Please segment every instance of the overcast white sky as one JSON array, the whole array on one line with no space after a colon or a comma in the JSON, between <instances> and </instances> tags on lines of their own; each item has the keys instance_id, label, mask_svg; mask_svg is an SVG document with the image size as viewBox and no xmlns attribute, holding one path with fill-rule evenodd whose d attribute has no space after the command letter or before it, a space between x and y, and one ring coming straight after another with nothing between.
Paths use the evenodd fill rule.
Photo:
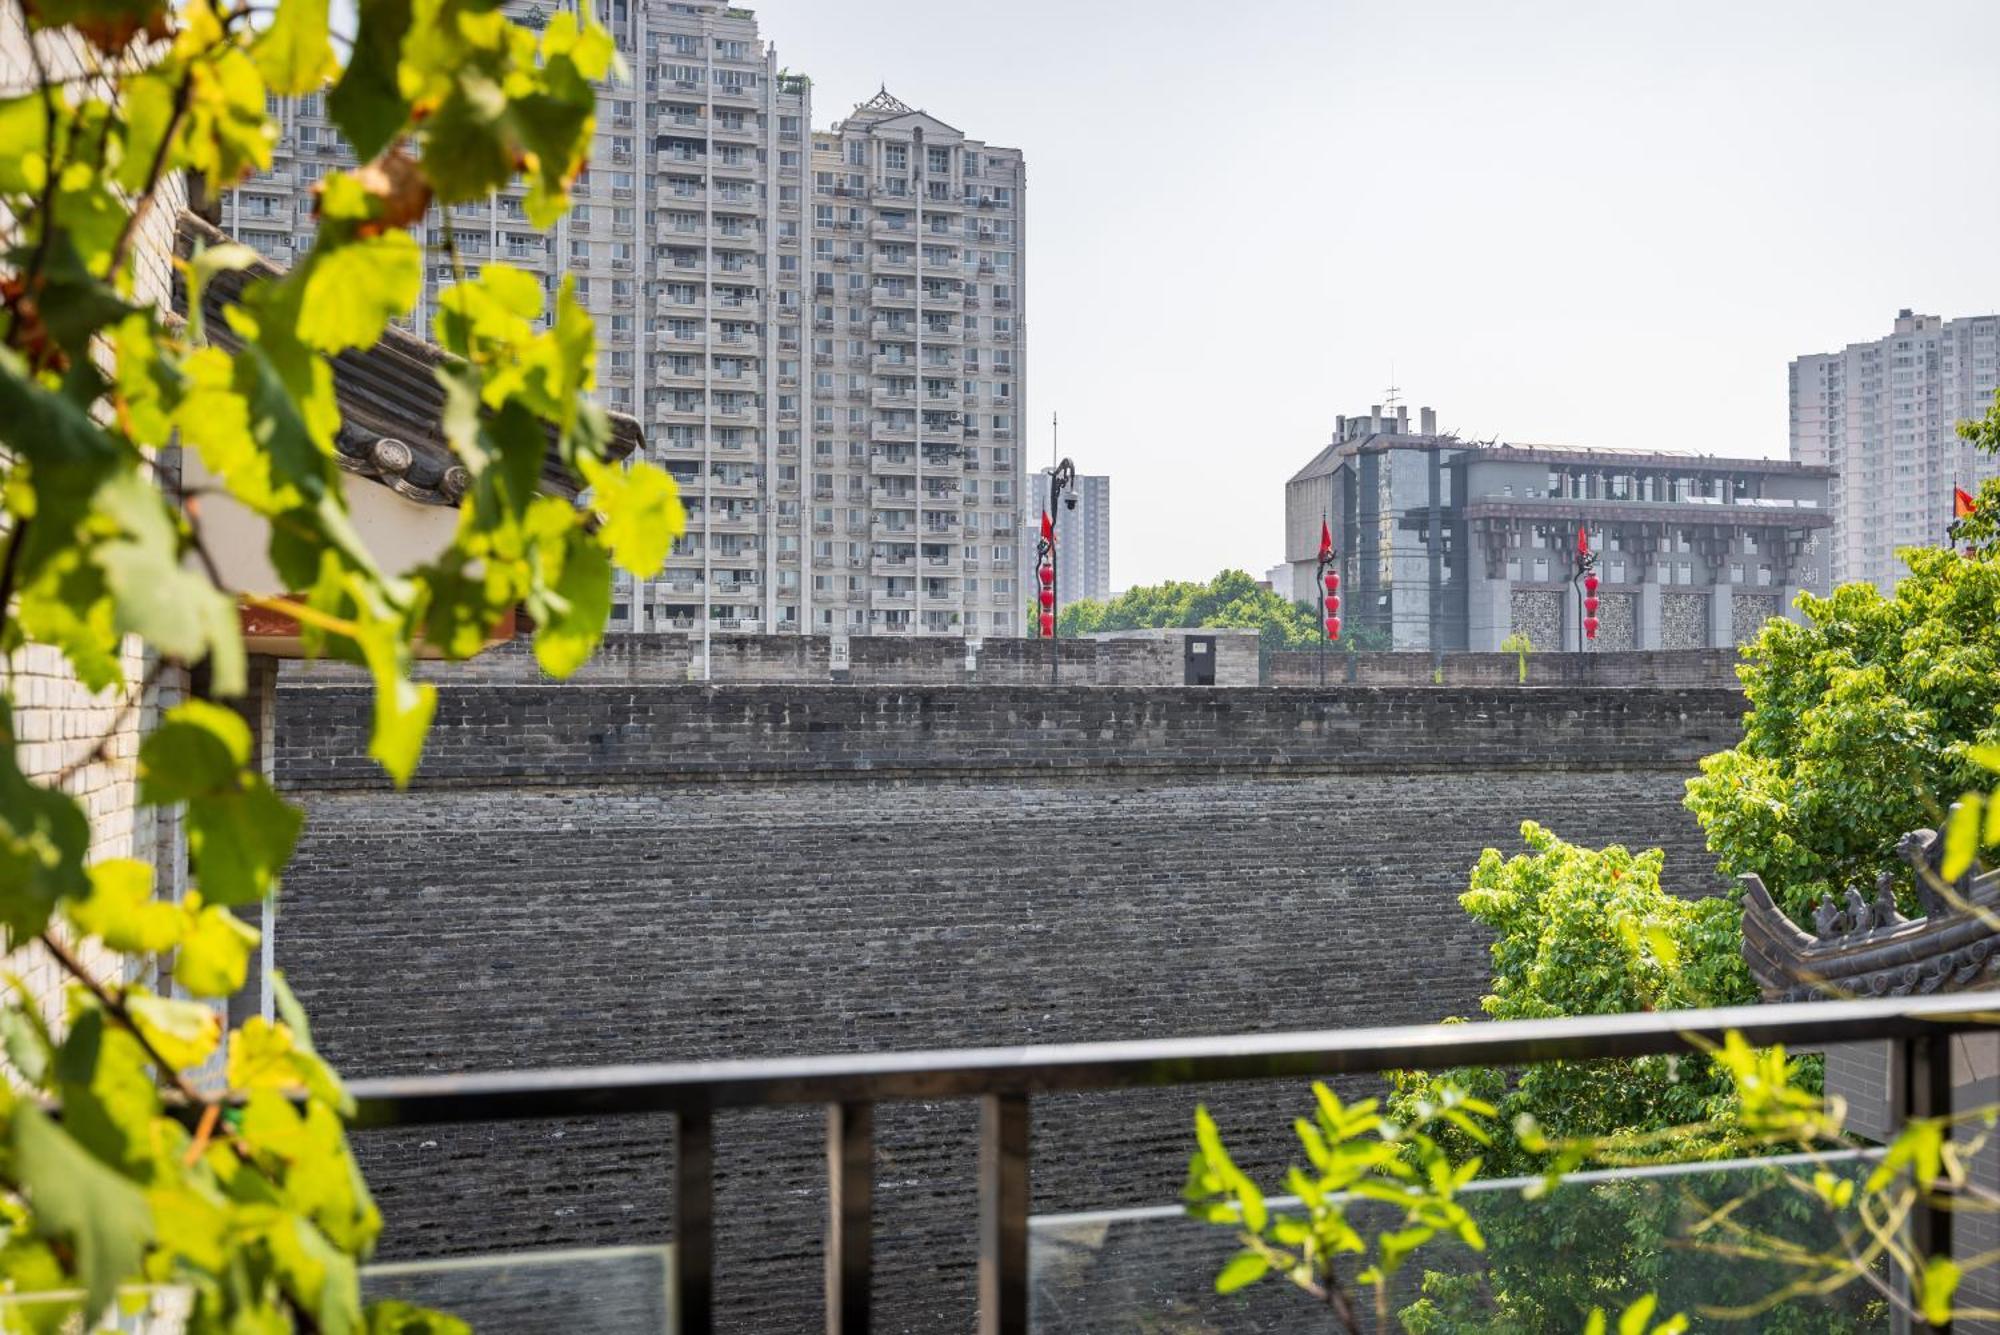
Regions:
<instances>
[{"instance_id":1,"label":"overcast white sky","mask_svg":"<svg viewBox=\"0 0 2000 1335\"><path fill-rule=\"evenodd\" d=\"M1326 440L1336 414L1365 411L1395 378L1410 405L1435 404L1446 427L1502 439L1783 455L1788 359L1883 334L1900 306L1952 317L2000 310L2000 6L1992 0L1608 3L1338 3L1316 0L751 0L783 63L814 77L815 124L829 124L885 81L894 94L979 138L1024 149L1028 164L1027 384L1031 464L1047 462L1050 411L1079 470L1113 477L1113 586L1265 568L1282 556L1282 483Z\"/></svg>"}]
</instances>

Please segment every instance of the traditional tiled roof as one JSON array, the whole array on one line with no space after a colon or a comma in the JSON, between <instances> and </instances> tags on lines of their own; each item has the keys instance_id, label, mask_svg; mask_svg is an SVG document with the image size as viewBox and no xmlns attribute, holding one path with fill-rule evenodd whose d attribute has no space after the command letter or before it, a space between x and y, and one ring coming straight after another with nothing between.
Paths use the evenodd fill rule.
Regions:
<instances>
[{"instance_id":1,"label":"traditional tiled roof","mask_svg":"<svg viewBox=\"0 0 2000 1335\"><path fill-rule=\"evenodd\" d=\"M441 433L444 392L435 374L448 355L430 342L392 326L372 348L344 352L333 358L335 387L343 422L335 442L337 463L343 470L374 480L419 504L456 505L471 480ZM222 314L253 280L283 273L279 266L261 259L243 270L218 272L203 291L206 334L222 347L237 343ZM183 211L178 218L176 249L184 259L198 246L222 244L230 238L197 215ZM552 436L540 479L543 491L574 499L581 485L561 461ZM628 415L613 413L610 453L614 459L626 458L644 442L640 424ZM175 311L185 316L187 288L177 274L174 292Z\"/></svg>"}]
</instances>

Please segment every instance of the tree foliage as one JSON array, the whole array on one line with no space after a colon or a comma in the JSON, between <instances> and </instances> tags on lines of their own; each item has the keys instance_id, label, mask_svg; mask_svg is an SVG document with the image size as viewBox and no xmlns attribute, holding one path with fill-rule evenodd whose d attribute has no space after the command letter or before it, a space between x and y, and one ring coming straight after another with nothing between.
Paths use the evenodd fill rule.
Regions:
<instances>
[{"instance_id":1,"label":"tree foliage","mask_svg":"<svg viewBox=\"0 0 2000 1335\"><path fill-rule=\"evenodd\" d=\"M2000 743L2000 481L1988 481L1973 514L1958 524L1954 547L1908 549L1901 553L1910 573L1887 595L1865 584L1845 584L1827 598L1800 596L1804 624L1773 619L1748 646L1739 670L1751 705L1740 744L1705 760L1686 797L1725 873L1758 873L1786 912L1804 922L1820 897L1873 884L1878 874L1899 868L1894 846L1905 832L1938 824L1951 797L1990 781L1975 751ZM2000 404L1986 418L1962 424L1961 433L1985 452L2000 450Z\"/></svg>"},{"instance_id":2,"label":"tree foliage","mask_svg":"<svg viewBox=\"0 0 2000 1335\"><path fill-rule=\"evenodd\" d=\"M345 65L330 34L328 1L27 0L36 83L0 94L0 506L0 651L51 645L86 688L133 710L161 664L204 665L215 697L239 695L246 682L237 593L224 588L196 506L178 493L168 450L193 451L223 489L266 524L269 562L292 593L253 592L241 600L297 620L312 649L365 664L376 681L372 753L399 784L416 767L434 698L410 673L418 641L450 657L473 653L514 606L531 614L542 666L562 674L586 658L603 631L613 563L650 575L683 521L671 480L650 465L611 466L607 415L592 401L595 331L567 282L552 297L535 277L495 263L445 289L433 334L446 350L444 434L471 476L452 545L416 570L383 569L349 521L333 447L341 422L330 358L371 343L415 305L427 256L410 229L426 212L448 209L525 179L528 216L545 227L563 211L594 132L593 82L621 74L611 38L591 21L560 12L539 32L510 22L490 0L363 0ZM121 1285L149 1280L190 1287L193 1331L450 1331L463 1325L395 1303L362 1312L356 1273L381 1224L343 1137L346 1090L314 1049L304 1015L279 982L280 1015L224 1034L219 1001L243 986L257 933L231 911L276 893L302 819L252 768L250 732L234 711L198 698L170 712L137 756L140 802L185 809L194 888L170 901L138 860L87 861L90 821L80 801L23 760L13 679L0 697L0 913L8 947L48 950L71 979L65 1012L52 1024L18 983L0 1021L14 1084L0 1084L0 1282L12 1294L72 1291L75 1296L5 1307L7 1325L49 1331L104 1312ZM135 255L177 173L197 173L214 192L269 164L277 132L266 97L324 91L334 120L370 163L324 179L315 245L289 274L252 282L227 315L231 351L210 341L200 313L204 285L253 259L241 245L218 245L182 266L192 317L184 326L137 295ZM536 489L549 449L595 493L588 511ZM128 681L123 664L135 645L149 670Z\"/></svg>"},{"instance_id":3,"label":"tree foliage","mask_svg":"<svg viewBox=\"0 0 2000 1335\"><path fill-rule=\"evenodd\" d=\"M1313 648L1319 644L1323 633L1316 610L1310 604L1293 602L1271 590L1262 588L1246 572L1225 569L1208 583L1174 581L1134 588L1106 602L1078 600L1061 609L1058 631L1064 638L1106 631L1161 628L1223 627L1256 629L1267 649ZM1350 627L1343 634L1357 648L1383 648L1378 635Z\"/></svg>"}]
</instances>

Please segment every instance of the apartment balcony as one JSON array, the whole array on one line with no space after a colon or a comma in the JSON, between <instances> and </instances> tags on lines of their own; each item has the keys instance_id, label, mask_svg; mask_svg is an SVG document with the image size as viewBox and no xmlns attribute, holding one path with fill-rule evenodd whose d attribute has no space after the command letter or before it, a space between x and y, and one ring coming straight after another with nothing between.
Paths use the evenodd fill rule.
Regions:
<instances>
[{"instance_id":1,"label":"apartment balcony","mask_svg":"<svg viewBox=\"0 0 2000 1335\"><path fill-rule=\"evenodd\" d=\"M908 320L897 321L877 318L870 323L870 336L877 340L914 340L920 327Z\"/></svg>"},{"instance_id":2,"label":"apartment balcony","mask_svg":"<svg viewBox=\"0 0 2000 1335\"><path fill-rule=\"evenodd\" d=\"M957 260L943 261L923 260L921 266L921 277L934 280L957 280L962 277L963 269Z\"/></svg>"},{"instance_id":3,"label":"apartment balcony","mask_svg":"<svg viewBox=\"0 0 2000 1335\"><path fill-rule=\"evenodd\" d=\"M742 250L752 250L761 249L763 245L763 237L758 232L744 228L727 229L723 228L711 228L706 235L715 247Z\"/></svg>"},{"instance_id":4,"label":"apartment balcony","mask_svg":"<svg viewBox=\"0 0 2000 1335\"><path fill-rule=\"evenodd\" d=\"M697 365L691 368L677 369L670 366L661 366L651 372L652 383L660 387L697 389L706 386L707 374L704 367Z\"/></svg>"},{"instance_id":5,"label":"apartment balcony","mask_svg":"<svg viewBox=\"0 0 2000 1335\"><path fill-rule=\"evenodd\" d=\"M893 476L914 475L918 467L917 458L914 450L897 451L886 447L877 447L871 450L869 461L869 473L874 476Z\"/></svg>"},{"instance_id":6,"label":"apartment balcony","mask_svg":"<svg viewBox=\"0 0 2000 1335\"><path fill-rule=\"evenodd\" d=\"M915 589L911 588L873 589L869 594L869 605L872 610L912 610L917 600Z\"/></svg>"},{"instance_id":7,"label":"apartment balcony","mask_svg":"<svg viewBox=\"0 0 2000 1335\"><path fill-rule=\"evenodd\" d=\"M725 475L718 473L709 474L708 485L710 493L718 497L752 497L760 493L763 486L762 479L742 473L733 481L725 480Z\"/></svg>"},{"instance_id":8,"label":"apartment balcony","mask_svg":"<svg viewBox=\"0 0 2000 1335\"><path fill-rule=\"evenodd\" d=\"M922 296L922 306L927 311L950 310L961 310L964 305L964 293L962 289L955 287L945 290L926 289Z\"/></svg>"},{"instance_id":9,"label":"apartment balcony","mask_svg":"<svg viewBox=\"0 0 2000 1335\"><path fill-rule=\"evenodd\" d=\"M879 376L892 376L915 377L920 369L914 359L875 354L869 361L868 365L872 374Z\"/></svg>"},{"instance_id":10,"label":"apartment balcony","mask_svg":"<svg viewBox=\"0 0 2000 1335\"><path fill-rule=\"evenodd\" d=\"M913 442L916 436L914 424L904 423L894 423L877 421L870 424L869 437L872 442Z\"/></svg>"},{"instance_id":11,"label":"apartment balcony","mask_svg":"<svg viewBox=\"0 0 2000 1335\"><path fill-rule=\"evenodd\" d=\"M962 214L967 206L961 196L948 190L936 189L927 189L920 204L926 213L939 212L951 214Z\"/></svg>"},{"instance_id":12,"label":"apartment balcony","mask_svg":"<svg viewBox=\"0 0 2000 1335\"><path fill-rule=\"evenodd\" d=\"M914 289L906 286L899 290L887 285L879 284L870 289L870 300L873 305L885 308L914 308L917 303L917 295Z\"/></svg>"},{"instance_id":13,"label":"apartment balcony","mask_svg":"<svg viewBox=\"0 0 2000 1335\"><path fill-rule=\"evenodd\" d=\"M868 532L872 541L881 542L914 543L921 537L917 529L907 524L895 525L886 524L880 519L873 519L868 525Z\"/></svg>"},{"instance_id":14,"label":"apartment balcony","mask_svg":"<svg viewBox=\"0 0 2000 1335\"><path fill-rule=\"evenodd\" d=\"M936 487L927 484L921 491L922 506L927 510L936 509L955 509L963 506L965 499L962 489L955 486Z\"/></svg>"},{"instance_id":15,"label":"apartment balcony","mask_svg":"<svg viewBox=\"0 0 2000 1335\"><path fill-rule=\"evenodd\" d=\"M706 406L700 403L678 405L671 402L655 404L656 422L665 425L700 425L705 421L707 414Z\"/></svg>"},{"instance_id":16,"label":"apartment balcony","mask_svg":"<svg viewBox=\"0 0 2000 1335\"><path fill-rule=\"evenodd\" d=\"M872 406L878 409L907 409L914 408L918 400L913 391L877 388L869 392L869 400Z\"/></svg>"},{"instance_id":17,"label":"apartment balcony","mask_svg":"<svg viewBox=\"0 0 2000 1335\"><path fill-rule=\"evenodd\" d=\"M965 331L961 322L954 320L935 324L926 323L922 328L921 337L925 343L961 344L965 337Z\"/></svg>"},{"instance_id":18,"label":"apartment balcony","mask_svg":"<svg viewBox=\"0 0 2000 1335\"><path fill-rule=\"evenodd\" d=\"M757 144L762 142L762 132L752 124L731 125L719 117L710 122L709 129L712 140L741 144Z\"/></svg>"},{"instance_id":19,"label":"apartment balcony","mask_svg":"<svg viewBox=\"0 0 2000 1335\"><path fill-rule=\"evenodd\" d=\"M710 416L716 421L733 424L744 424L761 414L761 408L755 405L739 403L727 404L715 403L710 407Z\"/></svg>"},{"instance_id":20,"label":"apartment balcony","mask_svg":"<svg viewBox=\"0 0 2000 1335\"><path fill-rule=\"evenodd\" d=\"M964 431L962 424L955 422L948 425L942 424L926 424L921 429L921 438L926 444L939 442L956 443L963 439Z\"/></svg>"},{"instance_id":21,"label":"apartment balcony","mask_svg":"<svg viewBox=\"0 0 2000 1335\"><path fill-rule=\"evenodd\" d=\"M914 209L919 202L916 196L906 189L899 189L884 185L878 184L871 186L867 193L871 202L881 207Z\"/></svg>"},{"instance_id":22,"label":"apartment balcony","mask_svg":"<svg viewBox=\"0 0 2000 1335\"><path fill-rule=\"evenodd\" d=\"M718 209L734 209L754 212L760 204L754 190L725 188L718 184L713 193L714 207Z\"/></svg>"},{"instance_id":23,"label":"apartment balcony","mask_svg":"<svg viewBox=\"0 0 2000 1335\"><path fill-rule=\"evenodd\" d=\"M762 101L763 94L760 88L730 83L716 83L711 85L711 99L714 103L735 106L754 107Z\"/></svg>"},{"instance_id":24,"label":"apartment balcony","mask_svg":"<svg viewBox=\"0 0 2000 1335\"><path fill-rule=\"evenodd\" d=\"M656 350L664 351L673 350L705 349L708 342L708 335L704 330L656 330L653 335L653 343Z\"/></svg>"},{"instance_id":25,"label":"apartment balcony","mask_svg":"<svg viewBox=\"0 0 2000 1335\"><path fill-rule=\"evenodd\" d=\"M893 510L914 511L918 505L918 493L914 490L876 487L869 492L869 501L872 508Z\"/></svg>"},{"instance_id":26,"label":"apartment balcony","mask_svg":"<svg viewBox=\"0 0 2000 1335\"><path fill-rule=\"evenodd\" d=\"M722 333L714 336L711 343L712 349L716 355L725 356L758 357L762 355L762 339L754 335L734 333Z\"/></svg>"},{"instance_id":27,"label":"apartment balcony","mask_svg":"<svg viewBox=\"0 0 2000 1335\"><path fill-rule=\"evenodd\" d=\"M869 225L868 232L871 237L878 240L915 244L921 240L922 234L911 225L894 226L878 218Z\"/></svg>"},{"instance_id":28,"label":"apartment balcony","mask_svg":"<svg viewBox=\"0 0 2000 1335\"><path fill-rule=\"evenodd\" d=\"M869 573L877 576L914 578L917 567L916 559L912 554L901 556L877 556L872 558L868 564Z\"/></svg>"},{"instance_id":29,"label":"apartment balcony","mask_svg":"<svg viewBox=\"0 0 2000 1335\"><path fill-rule=\"evenodd\" d=\"M873 269L879 273L911 275L916 274L917 264L913 257L877 255L871 262Z\"/></svg>"},{"instance_id":30,"label":"apartment balcony","mask_svg":"<svg viewBox=\"0 0 2000 1335\"><path fill-rule=\"evenodd\" d=\"M706 523L700 526L707 532L722 534L748 534L761 532L764 516L753 513L731 513L718 511L708 515ZM740 552L728 555L727 559L745 559L754 553Z\"/></svg>"}]
</instances>

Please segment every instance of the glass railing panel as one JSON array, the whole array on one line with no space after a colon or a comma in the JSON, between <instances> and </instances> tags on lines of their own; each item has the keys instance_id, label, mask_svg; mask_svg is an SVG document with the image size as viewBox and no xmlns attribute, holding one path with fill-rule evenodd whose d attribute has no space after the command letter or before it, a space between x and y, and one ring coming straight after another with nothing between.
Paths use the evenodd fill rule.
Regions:
<instances>
[{"instance_id":1,"label":"glass railing panel","mask_svg":"<svg viewBox=\"0 0 2000 1335\"><path fill-rule=\"evenodd\" d=\"M1763 1237L1822 1253L1842 1246L1835 1220L1794 1182L1809 1181L1816 1166L1854 1178L1872 1166L1870 1156L1844 1153L1809 1163L1795 1157L1580 1174L1539 1198L1526 1197L1521 1179L1478 1183L1461 1198L1486 1237L1484 1253L1438 1239L1419 1251L1395 1279L1385 1331L1578 1331L1593 1304L1617 1308L1645 1291L1660 1295L1662 1312L1685 1311L1697 1330L1742 1332L1780 1330L1823 1335L1865 1335L1892 1330L1888 1302L1864 1280L1826 1296L1797 1296L1740 1318L1701 1314L1703 1308L1751 1306L1782 1291L1801 1271L1779 1263L1724 1254ZM1318 1301L1275 1274L1234 1295L1216 1295L1213 1278L1239 1246L1230 1230L1193 1221L1171 1207L1036 1217L1030 1227L1034 1329L1041 1335L1107 1330L1267 1332L1341 1329ZM1396 1226L1382 1206L1359 1201L1348 1217L1365 1235ZM1693 1226L1735 1200L1725 1226L1710 1226L1707 1248L1690 1238ZM1354 1286L1349 1293L1370 1329L1378 1328L1372 1290ZM1350 1262L1340 1272L1350 1285L1357 1266Z\"/></svg>"},{"instance_id":2,"label":"glass railing panel","mask_svg":"<svg viewBox=\"0 0 2000 1335\"><path fill-rule=\"evenodd\" d=\"M531 1251L384 1263L366 1266L361 1276L365 1301L395 1298L458 1316L478 1331L588 1331L611 1335L660 1335L671 1330L671 1246L632 1246L588 1249Z\"/></svg>"}]
</instances>

